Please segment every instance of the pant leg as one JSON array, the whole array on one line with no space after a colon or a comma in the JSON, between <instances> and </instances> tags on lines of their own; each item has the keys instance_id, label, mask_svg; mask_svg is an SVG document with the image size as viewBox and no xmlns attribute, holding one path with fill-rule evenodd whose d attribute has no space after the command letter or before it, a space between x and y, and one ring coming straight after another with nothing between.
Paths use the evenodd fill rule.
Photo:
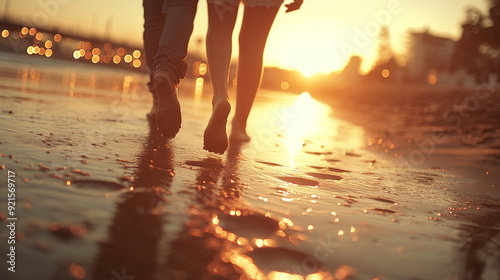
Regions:
<instances>
[{"instance_id":1,"label":"pant leg","mask_svg":"<svg viewBox=\"0 0 500 280\"><path fill-rule=\"evenodd\" d=\"M187 55L187 50L188 44L193 28L193 23L196 12L198 0L164 0L163 12L165 16L165 22L162 35L160 39L158 52L154 59L153 65L155 70L165 69L170 71L175 78L177 83L187 75L187 65L184 61Z\"/></svg>"},{"instance_id":2,"label":"pant leg","mask_svg":"<svg viewBox=\"0 0 500 280\"><path fill-rule=\"evenodd\" d=\"M153 61L157 53L161 36L162 36L163 30L165 23L165 16L162 11L163 4L164 0L143 0L144 14L144 27L143 38L145 55L146 59L146 63L150 74L150 81L148 82L148 86L149 90L153 93L155 92L153 81L154 74Z\"/></svg>"}]
</instances>

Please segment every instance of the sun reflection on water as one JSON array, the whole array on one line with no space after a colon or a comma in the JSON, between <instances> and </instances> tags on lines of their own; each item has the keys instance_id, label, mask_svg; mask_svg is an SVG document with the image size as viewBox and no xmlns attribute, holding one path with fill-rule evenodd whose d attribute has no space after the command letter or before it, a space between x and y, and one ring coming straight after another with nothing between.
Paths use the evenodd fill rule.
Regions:
<instances>
[{"instance_id":1,"label":"sun reflection on water","mask_svg":"<svg viewBox=\"0 0 500 280\"><path fill-rule=\"evenodd\" d=\"M287 118L283 119L283 123L286 141L286 148L290 154L294 154L302 148L304 139L308 137L313 133L318 131L319 127L320 117L327 115L327 109L312 98L308 92L304 92L299 95L294 103L285 109Z\"/></svg>"}]
</instances>

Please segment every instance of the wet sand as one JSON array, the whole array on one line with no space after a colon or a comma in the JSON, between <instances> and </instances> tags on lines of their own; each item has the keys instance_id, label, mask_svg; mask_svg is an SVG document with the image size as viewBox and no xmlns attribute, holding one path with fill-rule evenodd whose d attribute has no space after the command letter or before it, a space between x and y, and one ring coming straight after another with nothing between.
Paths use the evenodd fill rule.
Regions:
<instances>
[{"instance_id":1,"label":"wet sand","mask_svg":"<svg viewBox=\"0 0 500 280\"><path fill-rule=\"evenodd\" d=\"M457 163L445 160L436 168L401 163L393 155L373 146L375 123L393 135L399 135L382 119L372 118L370 128L353 115L342 113L332 104L320 103L307 94L297 95L261 90L252 112L248 129L253 141L242 144L231 143L228 151L222 156L203 151L203 131L211 113L209 87L186 79L179 90L183 116L182 128L174 140L165 140L149 127L146 117L152 99L145 86L147 76L119 70L0 53L0 89L2 134L1 143L1 215L5 230L7 222L7 170L16 172L16 272L0 271L1 279L132 279L286 279L494 279L499 277L499 228L497 191L482 192L480 196L471 195L470 187L479 177L449 169ZM387 141L394 141L395 149L400 147L398 138L383 137L380 147ZM8 251L2 237L1 249L4 259ZM491 163L493 176L498 176L496 163Z\"/></svg>"}]
</instances>

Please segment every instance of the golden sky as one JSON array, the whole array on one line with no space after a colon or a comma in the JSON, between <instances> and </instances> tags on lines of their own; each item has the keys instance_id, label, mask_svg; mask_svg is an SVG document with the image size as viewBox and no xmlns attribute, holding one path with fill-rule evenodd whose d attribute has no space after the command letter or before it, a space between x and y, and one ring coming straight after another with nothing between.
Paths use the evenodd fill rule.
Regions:
<instances>
[{"instance_id":1,"label":"golden sky","mask_svg":"<svg viewBox=\"0 0 500 280\"><path fill-rule=\"evenodd\" d=\"M393 48L396 53L403 54L406 49L405 43L408 30L419 31L429 28L431 33L456 39L460 37L460 25L464 18L464 11L467 6L475 6L486 12L487 0L350 0L305 0L300 10L287 14L283 6L279 12L268 40L265 56L265 65L301 70L306 76L320 72L327 73L342 69L351 55L361 55L364 60L362 67L365 72L372 66L376 53L378 31L381 24L387 24L390 29ZM142 43L143 19L142 1L107 0L103 1L95 0L78 1L70 0L10 0L8 16L21 23L41 22L48 27L57 27L62 31L84 35L93 34L100 37L110 34L115 39L138 45ZM204 39L207 22L206 1L201 0L198 7L198 13L195 20L195 28L190 46L192 52L204 53L204 43L199 44L197 39ZM237 54L238 26L234 35L235 57ZM7 0L0 0L1 17Z\"/></svg>"}]
</instances>

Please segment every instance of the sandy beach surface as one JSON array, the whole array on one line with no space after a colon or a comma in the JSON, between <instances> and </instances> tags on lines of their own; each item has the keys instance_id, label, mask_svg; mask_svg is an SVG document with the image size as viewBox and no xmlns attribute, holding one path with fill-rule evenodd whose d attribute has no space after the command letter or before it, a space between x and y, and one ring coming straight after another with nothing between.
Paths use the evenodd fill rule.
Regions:
<instances>
[{"instance_id":1,"label":"sandy beach surface","mask_svg":"<svg viewBox=\"0 0 500 280\"><path fill-rule=\"evenodd\" d=\"M500 240L498 91L493 91L473 111L469 100L470 92L413 90L411 100L381 88L370 94L357 90L344 89L327 96L313 93L294 94L261 90L250 117L248 131L252 138L250 143L232 143L223 156L202 150L203 132L211 111L209 85L186 79L179 88L183 117L182 129L174 140L166 140L150 127L146 118L152 99L146 88L147 75L91 65L0 53L0 121L2 129L0 152L1 279L332 279L500 279ZM12 248L15 254L15 272L8 271ZM15 226L15 244L8 244L12 222ZM15 192L15 208L8 209L8 196ZM461 124L447 120L464 112ZM440 94L433 104L426 96ZM436 139L438 131L448 137ZM443 113L452 109L443 122Z\"/></svg>"}]
</instances>

